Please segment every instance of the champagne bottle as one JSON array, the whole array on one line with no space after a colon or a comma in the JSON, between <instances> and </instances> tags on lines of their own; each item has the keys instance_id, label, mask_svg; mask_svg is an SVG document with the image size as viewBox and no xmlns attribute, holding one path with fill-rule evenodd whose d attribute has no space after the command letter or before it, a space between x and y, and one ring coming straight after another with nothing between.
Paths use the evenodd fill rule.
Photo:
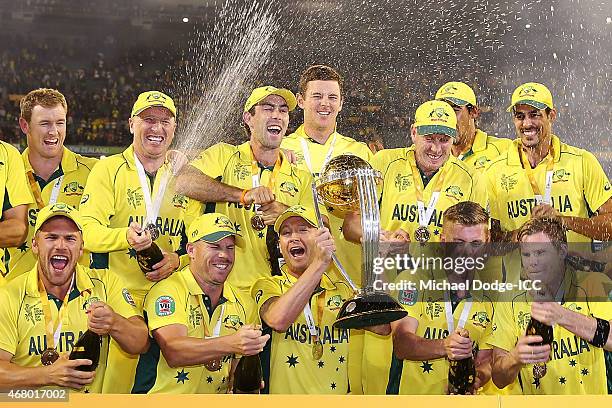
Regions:
<instances>
[{"instance_id":1,"label":"champagne bottle","mask_svg":"<svg viewBox=\"0 0 612 408\"><path fill-rule=\"evenodd\" d=\"M72 350L69 357L70 360L81 359L88 359L92 361L92 365L83 365L76 368L77 370L84 371L93 371L97 368L100 359L101 343L101 337L97 334L90 330L88 330L82 334L77 341Z\"/></svg>"},{"instance_id":2,"label":"champagne bottle","mask_svg":"<svg viewBox=\"0 0 612 408\"><path fill-rule=\"evenodd\" d=\"M478 346L475 342L472 351L472 356L461 360L449 360L448 387L448 393L454 395L463 395L470 394L476 379L476 372L475 359L478 352Z\"/></svg>"},{"instance_id":3,"label":"champagne bottle","mask_svg":"<svg viewBox=\"0 0 612 408\"><path fill-rule=\"evenodd\" d=\"M263 376L260 359L258 354L250 356L242 356L238 363L234 373L233 390L234 394L255 394L259 393Z\"/></svg>"},{"instance_id":4,"label":"champagne bottle","mask_svg":"<svg viewBox=\"0 0 612 408\"><path fill-rule=\"evenodd\" d=\"M153 271L153 266L159 262L163 259L163 254L160 248L154 241L159 237L159 233L156 227L152 224L148 224L145 228L146 231L149 231L152 241L151 246L147 248L140 251L136 251L136 259L142 271L146 273Z\"/></svg>"},{"instance_id":5,"label":"champagne bottle","mask_svg":"<svg viewBox=\"0 0 612 408\"><path fill-rule=\"evenodd\" d=\"M526 335L538 335L544 338L542 342L532 343L530 344L539 346L547 344L552 344L553 338L553 328L533 318L531 318L526 330Z\"/></svg>"}]
</instances>

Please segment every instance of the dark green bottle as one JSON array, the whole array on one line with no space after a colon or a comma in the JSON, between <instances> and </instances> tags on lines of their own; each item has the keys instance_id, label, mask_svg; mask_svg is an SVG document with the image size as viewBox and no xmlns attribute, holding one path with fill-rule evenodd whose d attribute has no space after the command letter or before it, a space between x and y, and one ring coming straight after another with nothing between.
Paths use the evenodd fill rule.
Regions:
<instances>
[{"instance_id":1,"label":"dark green bottle","mask_svg":"<svg viewBox=\"0 0 612 408\"><path fill-rule=\"evenodd\" d=\"M256 394L260 392L261 383L263 378L261 364L259 354L249 356L242 356L238 363L234 374L233 391L236 394Z\"/></svg>"},{"instance_id":2,"label":"dark green bottle","mask_svg":"<svg viewBox=\"0 0 612 408\"><path fill-rule=\"evenodd\" d=\"M70 360L81 359L88 359L92 361L92 365L83 365L76 368L77 370L84 371L93 371L97 368L100 359L101 345L101 337L97 334L90 330L88 330L82 334L77 341L72 350L69 357Z\"/></svg>"}]
</instances>

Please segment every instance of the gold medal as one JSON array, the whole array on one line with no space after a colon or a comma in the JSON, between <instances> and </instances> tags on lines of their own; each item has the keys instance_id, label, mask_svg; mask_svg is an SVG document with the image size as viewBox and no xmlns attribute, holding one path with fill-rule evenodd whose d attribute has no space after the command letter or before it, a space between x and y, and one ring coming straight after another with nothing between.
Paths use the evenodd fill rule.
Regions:
<instances>
[{"instance_id":1,"label":"gold medal","mask_svg":"<svg viewBox=\"0 0 612 408\"><path fill-rule=\"evenodd\" d=\"M205 368L209 371L214 372L221 370L222 364L220 359L214 359L204 363Z\"/></svg>"},{"instance_id":2,"label":"gold medal","mask_svg":"<svg viewBox=\"0 0 612 408\"><path fill-rule=\"evenodd\" d=\"M312 355L315 360L319 360L322 358L323 352L323 345L318 339L313 342L312 349Z\"/></svg>"},{"instance_id":3,"label":"gold medal","mask_svg":"<svg viewBox=\"0 0 612 408\"><path fill-rule=\"evenodd\" d=\"M547 367L546 363L535 363L533 367L533 377L537 379L541 379L542 378L546 375L547 371Z\"/></svg>"},{"instance_id":4,"label":"gold medal","mask_svg":"<svg viewBox=\"0 0 612 408\"><path fill-rule=\"evenodd\" d=\"M41 361L43 366L47 366L53 364L59 357L59 355L57 351L53 348L47 348L42 352L41 357Z\"/></svg>"},{"instance_id":5,"label":"gold medal","mask_svg":"<svg viewBox=\"0 0 612 408\"><path fill-rule=\"evenodd\" d=\"M427 227L423 226L419 226L415 231L414 233L414 237L417 242L424 243L429 241L431 237L431 235Z\"/></svg>"},{"instance_id":6,"label":"gold medal","mask_svg":"<svg viewBox=\"0 0 612 408\"><path fill-rule=\"evenodd\" d=\"M258 231L262 231L266 226L264 220L262 216L258 214L256 214L251 217L251 225L254 230Z\"/></svg>"}]
</instances>

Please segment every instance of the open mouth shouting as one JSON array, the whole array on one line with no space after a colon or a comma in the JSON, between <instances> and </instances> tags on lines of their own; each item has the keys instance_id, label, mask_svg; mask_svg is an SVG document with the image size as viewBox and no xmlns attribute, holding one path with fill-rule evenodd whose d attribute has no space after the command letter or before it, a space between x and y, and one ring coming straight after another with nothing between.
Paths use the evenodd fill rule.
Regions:
<instances>
[{"instance_id":1,"label":"open mouth shouting","mask_svg":"<svg viewBox=\"0 0 612 408\"><path fill-rule=\"evenodd\" d=\"M55 255L50 258L50 261L51 265L54 270L59 272L64 271L69 262L69 261L68 257L61 255Z\"/></svg>"},{"instance_id":2,"label":"open mouth shouting","mask_svg":"<svg viewBox=\"0 0 612 408\"><path fill-rule=\"evenodd\" d=\"M266 129L268 132L274 135L280 135L282 129L280 125L271 125L266 128Z\"/></svg>"},{"instance_id":3,"label":"open mouth shouting","mask_svg":"<svg viewBox=\"0 0 612 408\"><path fill-rule=\"evenodd\" d=\"M162 146L164 139L162 136L150 135L148 136L146 136L146 140L151 144L157 146Z\"/></svg>"},{"instance_id":4,"label":"open mouth shouting","mask_svg":"<svg viewBox=\"0 0 612 408\"><path fill-rule=\"evenodd\" d=\"M300 243L293 243L288 246L288 251L291 258L295 260L300 260L305 259L306 253L305 247Z\"/></svg>"}]
</instances>

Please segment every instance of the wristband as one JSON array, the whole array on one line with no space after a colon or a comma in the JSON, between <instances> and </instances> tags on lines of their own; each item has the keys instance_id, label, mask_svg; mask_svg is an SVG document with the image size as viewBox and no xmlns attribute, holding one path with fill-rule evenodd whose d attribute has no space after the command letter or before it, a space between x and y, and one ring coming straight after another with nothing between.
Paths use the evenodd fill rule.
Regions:
<instances>
[{"instance_id":1,"label":"wristband","mask_svg":"<svg viewBox=\"0 0 612 408\"><path fill-rule=\"evenodd\" d=\"M607 342L610 330L610 325L609 321L600 318L596 318L597 322L597 326L593 338L589 343L596 347L602 348Z\"/></svg>"},{"instance_id":2,"label":"wristband","mask_svg":"<svg viewBox=\"0 0 612 408\"><path fill-rule=\"evenodd\" d=\"M245 198L245 196L248 191L247 189L244 189L242 192L239 203L246 207L246 204L244 200Z\"/></svg>"}]
</instances>

